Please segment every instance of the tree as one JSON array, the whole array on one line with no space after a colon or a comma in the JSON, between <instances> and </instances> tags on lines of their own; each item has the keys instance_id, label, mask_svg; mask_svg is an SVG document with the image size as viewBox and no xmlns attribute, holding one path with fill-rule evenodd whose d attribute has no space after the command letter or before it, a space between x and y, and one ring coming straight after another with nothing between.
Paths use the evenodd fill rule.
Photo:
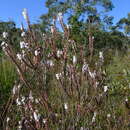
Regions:
<instances>
[{"instance_id":1,"label":"tree","mask_svg":"<svg viewBox=\"0 0 130 130\"><path fill-rule=\"evenodd\" d=\"M114 7L111 1L112 0L46 0L46 6L48 9L48 13L41 16L41 20L44 25L47 23L52 23L52 19L57 16L58 13L61 12L66 16L68 23L72 25L75 24L80 21L83 23L84 22L90 17L88 16L99 16L99 15L109 11ZM98 7L103 7L103 10L98 11Z\"/></svg>"},{"instance_id":2,"label":"tree","mask_svg":"<svg viewBox=\"0 0 130 130\"><path fill-rule=\"evenodd\" d=\"M128 13L127 18L121 18L117 24L117 28L119 29L123 29L126 34L129 35L130 35L130 13Z\"/></svg>"},{"instance_id":3,"label":"tree","mask_svg":"<svg viewBox=\"0 0 130 130\"><path fill-rule=\"evenodd\" d=\"M121 49L124 44L125 46L126 41L128 40L126 36L119 30L117 30L117 25L113 27L113 16L109 16L108 17L107 12L111 11L114 7L111 0L46 0L46 7L48 8L48 12L45 14L41 16L41 26L43 26L45 30L44 29L45 32L49 30L51 25L53 25L53 19L56 18L58 13L62 12L64 16L64 22L70 25L71 28L70 39L74 39L77 43L84 44L87 54L88 52L88 48L90 51L89 55L92 55L94 50L96 49L107 48L116 48ZM129 29L129 26L125 26L125 29L128 33ZM129 24L128 20L125 19L125 23ZM120 27L122 22L124 24L124 20L121 20Z\"/></svg>"}]
</instances>

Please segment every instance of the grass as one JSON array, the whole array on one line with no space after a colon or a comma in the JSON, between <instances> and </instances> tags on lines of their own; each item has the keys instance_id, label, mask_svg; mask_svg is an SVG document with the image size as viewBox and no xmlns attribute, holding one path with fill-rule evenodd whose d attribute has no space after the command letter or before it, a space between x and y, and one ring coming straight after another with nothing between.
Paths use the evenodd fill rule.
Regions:
<instances>
[{"instance_id":1,"label":"grass","mask_svg":"<svg viewBox=\"0 0 130 130\"><path fill-rule=\"evenodd\" d=\"M12 90L14 84L17 79L16 75L16 71L14 66L10 60L5 57L4 54L1 58L0 56L0 111L1 113L3 108L4 110L4 107L8 100L11 94Z\"/></svg>"}]
</instances>

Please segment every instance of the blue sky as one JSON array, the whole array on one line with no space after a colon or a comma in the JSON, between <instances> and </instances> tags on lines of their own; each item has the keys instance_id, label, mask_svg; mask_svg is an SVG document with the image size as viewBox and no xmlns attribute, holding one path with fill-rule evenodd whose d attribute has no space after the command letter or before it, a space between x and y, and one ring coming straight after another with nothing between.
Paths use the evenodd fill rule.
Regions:
<instances>
[{"instance_id":1,"label":"blue sky","mask_svg":"<svg viewBox=\"0 0 130 130\"><path fill-rule=\"evenodd\" d=\"M27 8L27 9L29 13L30 18L32 23L36 22L41 14L45 13L48 10L45 7L45 0L0 0L0 20L5 20L3 21L12 20L16 22L17 26L21 26L20 25L21 22L25 22L22 16L22 12L23 8Z\"/></svg>"},{"instance_id":2,"label":"blue sky","mask_svg":"<svg viewBox=\"0 0 130 130\"><path fill-rule=\"evenodd\" d=\"M33 23L37 21L40 15L47 12L47 9L45 7L45 0L0 0L1 3L0 4L1 5L0 8L0 20L5 21L10 20L14 20L16 22L17 26L20 26L20 23L23 22L24 22L24 20L21 14L21 13L23 9L23 8L27 8L28 10L31 21ZM130 12L130 0L112 0L115 6L115 7L111 13L110 11L110 15L111 15L115 17L114 22L116 22L121 18L125 16L126 17L128 12Z\"/></svg>"},{"instance_id":3,"label":"blue sky","mask_svg":"<svg viewBox=\"0 0 130 130\"><path fill-rule=\"evenodd\" d=\"M110 15L114 16L115 18L114 17L114 22L117 22L120 18L125 17L127 17L127 14L130 13L130 0L112 0L113 3L115 7L110 13Z\"/></svg>"}]
</instances>

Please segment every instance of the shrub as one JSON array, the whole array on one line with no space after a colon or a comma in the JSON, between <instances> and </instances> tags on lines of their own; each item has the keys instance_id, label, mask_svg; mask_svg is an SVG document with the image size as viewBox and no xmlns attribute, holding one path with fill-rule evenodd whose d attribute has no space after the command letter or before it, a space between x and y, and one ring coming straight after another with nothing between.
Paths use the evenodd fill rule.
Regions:
<instances>
[{"instance_id":1,"label":"shrub","mask_svg":"<svg viewBox=\"0 0 130 130\"><path fill-rule=\"evenodd\" d=\"M15 53L12 46L8 42L3 42L2 47L5 53L12 61L15 65L19 77L13 88L11 95L11 100L8 105L6 109L6 114L4 110L2 116L3 124L3 128L17 129L16 128L29 130L50 129L68 129L66 130L73 129L71 130L78 129L127 129L129 124L128 114L129 104L129 99L121 95L117 96L113 95L112 89L113 89L110 76L108 71L106 71L106 67L104 64L106 59L104 57L102 52L99 53L99 57L95 57L91 55L91 59L85 55L84 48L81 44L77 43L72 39L69 39L70 30L63 22L62 16L60 18L60 22L62 26L63 30L63 34L60 47L57 43L59 39L59 32L57 31L55 26L51 26L51 34L45 34L40 39L35 36L33 31L29 23L30 23L25 9L24 16L28 23L28 30L25 32L24 28L23 30L22 35L23 41L19 43L21 48L20 52Z\"/></svg>"}]
</instances>

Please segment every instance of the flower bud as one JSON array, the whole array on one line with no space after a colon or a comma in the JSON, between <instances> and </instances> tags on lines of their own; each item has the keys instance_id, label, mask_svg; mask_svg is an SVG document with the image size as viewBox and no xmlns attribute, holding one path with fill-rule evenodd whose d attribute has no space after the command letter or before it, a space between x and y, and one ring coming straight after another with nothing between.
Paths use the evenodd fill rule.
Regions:
<instances>
[{"instance_id":1,"label":"flower bud","mask_svg":"<svg viewBox=\"0 0 130 130\"><path fill-rule=\"evenodd\" d=\"M76 64L77 61L77 57L75 56L73 56L73 64Z\"/></svg>"},{"instance_id":2,"label":"flower bud","mask_svg":"<svg viewBox=\"0 0 130 130\"><path fill-rule=\"evenodd\" d=\"M58 14L58 21L62 20L63 19L63 15L60 11Z\"/></svg>"},{"instance_id":3,"label":"flower bud","mask_svg":"<svg viewBox=\"0 0 130 130\"><path fill-rule=\"evenodd\" d=\"M24 8L22 14L25 20L27 21L28 19L28 15L27 10L28 9Z\"/></svg>"},{"instance_id":4,"label":"flower bud","mask_svg":"<svg viewBox=\"0 0 130 130\"><path fill-rule=\"evenodd\" d=\"M3 32L2 36L3 34L3 38L7 38L8 37L8 33L7 32Z\"/></svg>"}]
</instances>

